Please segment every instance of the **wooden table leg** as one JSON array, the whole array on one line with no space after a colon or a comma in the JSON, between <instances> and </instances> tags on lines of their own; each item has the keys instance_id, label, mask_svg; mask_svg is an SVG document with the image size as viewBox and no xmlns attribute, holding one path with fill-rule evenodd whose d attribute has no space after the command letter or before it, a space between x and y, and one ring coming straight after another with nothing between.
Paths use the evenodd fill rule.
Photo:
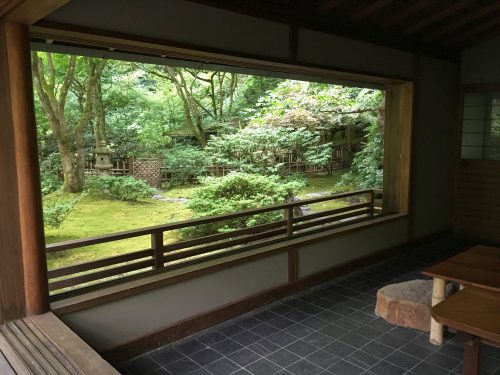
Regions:
<instances>
[{"instance_id":1,"label":"wooden table leg","mask_svg":"<svg viewBox=\"0 0 500 375\"><path fill-rule=\"evenodd\" d=\"M463 375L479 375L479 356L480 340L477 336L476 338L472 338L464 343L464 354Z\"/></svg>"},{"instance_id":2,"label":"wooden table leg","mask_svg":"<svg viewBox=\"0 0 500 375\"><path fill-rule=\"evenodd\" d=\"M434 306L441 302L445 299L445 294L446 284L445 280L434 277L433 280L432 303L432 306ZM431 318L430 337L430 343L437 345L442 345L443 341L443 325Z\"/></svg>"}]
</instances>

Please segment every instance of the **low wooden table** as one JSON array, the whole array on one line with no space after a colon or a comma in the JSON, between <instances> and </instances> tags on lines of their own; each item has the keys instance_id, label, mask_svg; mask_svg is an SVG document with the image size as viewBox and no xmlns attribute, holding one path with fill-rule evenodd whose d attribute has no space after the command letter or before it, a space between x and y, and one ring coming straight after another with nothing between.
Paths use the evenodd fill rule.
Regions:
<instances>
[{"instance_id":1,"label":"low wooden table","mask_svg":"<svg viewBox=\"0 0 500 375\"><path fill-rule=\"evenodd\" d=\"M447 326L454 328L458 331L472 335L472 339L467 341L464 348L464 375L474 375L478 374L479 368L479 345L481 340L496 345L500 345L500 293L473 287L467 287L459 292L451 296L431 309L431 314L436 321Z\"/></svg>"},{"instance_id":2,"label":"low wooden table","mask_svg":"<svg viewBox=\"0 0 500 375\"><path fill-rule=\"evenodd\" d=\"M497 292L500 292L500 248L479 245L472 248L424 270L422 274L433 277L432 307L445 300L446 281L454 281L458 283L462 286L473 286ZM443 342L443 325L432 318L431 325L430 342L436 345L441 345Z\"/></svg>"}]
</instances>

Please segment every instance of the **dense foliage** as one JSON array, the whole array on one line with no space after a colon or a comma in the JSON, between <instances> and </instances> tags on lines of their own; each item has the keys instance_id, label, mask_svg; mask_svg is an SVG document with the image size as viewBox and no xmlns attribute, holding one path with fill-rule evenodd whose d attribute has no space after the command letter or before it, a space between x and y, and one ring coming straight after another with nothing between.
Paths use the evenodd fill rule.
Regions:
<instances>
[{"instance_id":1,"label":"dense foliage","mask_svg":"<svg viewBox=\"0 0 500 375\"><path fill-rule=\"evenodd\" d=\"M188 145L177 145L169 149L164 155L165 166L172 180L183 182L183 183L192 182L193 178L203 175L206 169L207 164L205 154L200 148Z\"/></svg>"},{"instance_id":2,"label":"dense foliage","mask_svg":"<svg viewBox=\"0 0 500 375\"><path fill-rule=\"evenodd\" d=\"M276 174L282 175L286 173L283 157L291 156L296 161L314 164L325 164L329 162L332 146L328 143L321 144L319 135L304 128L294 129L290 127L251 126L232 134L226 134L210 139L205 150L207 157L212 163L224 166L231 170L269 175Z\"/></svg>"},{"instance_id":3,"label":"dense foliage","mask_svg":"<svg viewBox=\"0 0 500 375\"><path fill-rule=\"evenodd\" d=\"M224 177L218 178L208 178L204 180L204 186L197 189L192 198L186 206L193 210L196 216L203 217L267 206L286 202L297 194L299 190L305 186L304 182L296 179L285 181L276 176L266 176L244 173L232 173ZM220 222L216 228L205 226L198 231L206 232L225 231L237 228L249 227L282 219L284 214L281 210L243 217L225 222L221 227Z\"/></svg>"},{"instance_id":4,"label":"dense foliage","mask_svg":"<svg viewBox=\"0 0 500 375\"><path fill-rule=\"evenodd\" d=\"M113 199L119 199L125 201L137 201L138 198L147 198L152 196L155 192L155 190L148 186L146 182L127 176L113 177L115 176L101 176L99 177L92 177L87 179L85 187L87 192Z\"/></svg>"},{"instance_id":5,"label":"dense foliage","mask_svg":"<svg viewBox=\"0 0 500 375\"><path fill-rule=\"evenodd\" d=\"M376 123L374 123L366 129L367 136L366 137L368 140L361 151L355 154L351 168L348 172L344 174L339 184L341 186L352 186L360 189L373 188L375 187L382 188L383 182L383 144L379 129Z\"/></svg>"}]
</instances>

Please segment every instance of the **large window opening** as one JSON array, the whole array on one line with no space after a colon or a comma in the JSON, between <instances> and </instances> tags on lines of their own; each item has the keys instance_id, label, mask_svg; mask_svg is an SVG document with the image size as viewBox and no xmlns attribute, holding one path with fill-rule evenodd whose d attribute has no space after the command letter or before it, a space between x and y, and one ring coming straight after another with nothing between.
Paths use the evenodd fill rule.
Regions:
<instances>
[{"instance_id":1,"label":"large window opening","mask_svg":"<svg viewBox=\"0 0 500 375\"><path fill-rule=\"evenodd\" d=\"M411 87L407 85L348 86L311 80L281 78L269 72L252 75L231 68L211 70L182 65L157 65L33 51L33 70L50 286L53 301L111 284L117 281L190 266L298 238L365 221L384 213L406 212L409 168L409 143L401 143L402 137L408 137L411 123Z\"/></svg>"}]
</instances>

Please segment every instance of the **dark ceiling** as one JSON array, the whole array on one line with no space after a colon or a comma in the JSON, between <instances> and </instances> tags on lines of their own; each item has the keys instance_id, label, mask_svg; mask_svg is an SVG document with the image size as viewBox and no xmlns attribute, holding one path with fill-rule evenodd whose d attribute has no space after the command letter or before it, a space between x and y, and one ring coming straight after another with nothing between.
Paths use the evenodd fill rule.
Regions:
<instances>
[{"instance_id":1,"label":"dark ceiling","mask_svg":"<svg viewBox=\"0 0 500 375\"><path fill-rule=\"evenodd\" d=\"M414 52L441 57L457 58L460 50L500 34L500 0L190 0L198 3L297 26Z\"/></svg>"}]
</instances>

